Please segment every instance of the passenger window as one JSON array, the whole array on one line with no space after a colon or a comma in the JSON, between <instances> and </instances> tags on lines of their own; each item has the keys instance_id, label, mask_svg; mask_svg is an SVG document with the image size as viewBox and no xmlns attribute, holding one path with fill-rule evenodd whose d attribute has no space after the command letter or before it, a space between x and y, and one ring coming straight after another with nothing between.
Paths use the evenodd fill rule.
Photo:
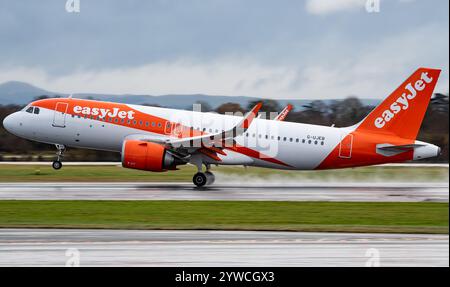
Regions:
<instances>
[{"instance_id":1,"label":"passenger window","mask_svg":"<svg viewBox=\"0 0 450 287\"><path fill-rule=\"evenodd\" d=\"M33 107L29 107L26 111L26 112L31 113L33 112Z\"/></svg>"}]
</instances>

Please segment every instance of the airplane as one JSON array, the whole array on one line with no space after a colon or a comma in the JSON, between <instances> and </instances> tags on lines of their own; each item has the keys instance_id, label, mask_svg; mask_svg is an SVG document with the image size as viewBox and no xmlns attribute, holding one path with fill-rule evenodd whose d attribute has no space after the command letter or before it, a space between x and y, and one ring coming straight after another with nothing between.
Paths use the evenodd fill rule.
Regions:
<instances>
[{"instance_id":1,"label":"airplane","mask_svg":"<svg viewBox=\"0 0 450 287\"><path fill-rule=\"evenodd\" d=\"M3 124L6 130L22 138L55 145L57 150L57 157L52 165L54 169L60 169L66 147L72 147L121 152L122 167L157 172L176 170L180 165L191 164L198 167L192 182L199 187L212 184L215 178L211 170L211 165L235 165L294 170L315 170L347 168L409 161L439 156L441 151L438 146L417 140L416 138L441 70L428 68L419 68L391 94L359 123L348 127L323 126L257 118L260 102L244 116L219 114L108 102L71 98L53 98L37 100L5 118Z\"/></svg>"}]
</instances>

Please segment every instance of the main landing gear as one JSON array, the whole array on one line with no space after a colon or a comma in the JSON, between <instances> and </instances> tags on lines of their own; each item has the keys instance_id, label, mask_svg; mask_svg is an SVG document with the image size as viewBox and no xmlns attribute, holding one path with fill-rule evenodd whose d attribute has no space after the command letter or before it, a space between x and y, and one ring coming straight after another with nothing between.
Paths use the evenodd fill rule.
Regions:
<instances>
[{"instance_id":1,"label":"main landing gear","mask_svg":"<svg viewBox=\"0 0 450 287\"><path fill-rule=\"evenodd\" d=\"M197 173L193 176L193 183L198 187L202 187L206 185L210 185L214 183L215 179L215 178L214 174L210 171L210 165L206 165L207 170L203 173L201 169L201 164L199 169Z\"/></svg>"},{"instance_id":2,"label":"main landing gear","mask_svg":"<svg viewBox=\"0 0 450 287\"><path fill-rule=\"evenodd\" d=\"M56 156L57 154L57 158L54 162L53 160L52 167L56 170L58 170L62 168L62 163L61 161L64 155L65 150L65 146L63 145L57 144L55 145L58 151L57 150Z\"/></svg>"}]
</instances>

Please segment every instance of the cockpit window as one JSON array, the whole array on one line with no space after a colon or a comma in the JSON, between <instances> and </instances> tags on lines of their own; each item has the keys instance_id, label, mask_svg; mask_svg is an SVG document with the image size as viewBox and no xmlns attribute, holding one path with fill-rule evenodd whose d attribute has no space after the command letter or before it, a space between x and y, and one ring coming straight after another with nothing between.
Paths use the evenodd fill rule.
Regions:
<instances>
[{"instance_id":1,"label":"cockpit window","mask_svg":"<svg viewBox=\"0 0 450 287\"><path fill-rule=\"evenodd\" d=\"M30 107L26 109L26 112L31 113L33 113L33 107Z\"/></svg>"},{"instance_id":2,"label":"cockpit window","mask_svg":"<svg viewBox=\"0 0 450 287\"><path fill-rule=\"evenodd\" d=\"M34 114L39 114L40 110L38 107L35 107L34 110Z\"/></svg>"}]
</instances>

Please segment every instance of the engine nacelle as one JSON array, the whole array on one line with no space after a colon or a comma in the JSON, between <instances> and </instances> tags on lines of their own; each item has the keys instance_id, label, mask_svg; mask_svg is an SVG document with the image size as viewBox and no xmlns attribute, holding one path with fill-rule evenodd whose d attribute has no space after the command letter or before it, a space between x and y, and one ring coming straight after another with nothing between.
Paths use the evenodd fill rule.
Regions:
<instances>
[{"instance_id":1,"label":"engine nacelle","mask_svg":"<svg viewBox=\"0 0 450 287\"><path fill-rule=\"evenodd\" d=\"M123 142L122 151L122 166L128 168L150 171L159 172L175 169L177 164L183 164L185 163L176 158L165 149L164 146L155 143L136 140L127 140Z\"/></svg>"}]
</instances>

